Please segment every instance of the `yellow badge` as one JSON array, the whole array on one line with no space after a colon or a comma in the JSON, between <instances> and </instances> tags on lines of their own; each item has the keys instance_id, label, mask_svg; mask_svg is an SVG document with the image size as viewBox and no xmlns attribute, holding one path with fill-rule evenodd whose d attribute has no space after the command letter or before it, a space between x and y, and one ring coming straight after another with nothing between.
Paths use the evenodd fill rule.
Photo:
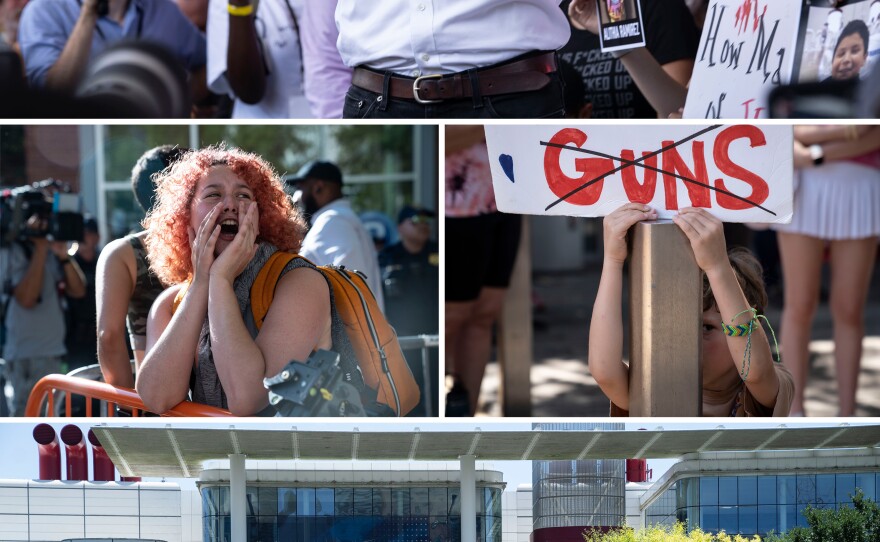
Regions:
<instances>
[{"instance_id":1,"label":"yellow badge","mask_svg":"<svg viewBox=\"0 0 880 542\"><path fill-rule=\"evenodd\" d=\"M429 263L434 266L439 266L439 254L437 253L431 253L429 256Z\"/></svg>"}]
</instances>

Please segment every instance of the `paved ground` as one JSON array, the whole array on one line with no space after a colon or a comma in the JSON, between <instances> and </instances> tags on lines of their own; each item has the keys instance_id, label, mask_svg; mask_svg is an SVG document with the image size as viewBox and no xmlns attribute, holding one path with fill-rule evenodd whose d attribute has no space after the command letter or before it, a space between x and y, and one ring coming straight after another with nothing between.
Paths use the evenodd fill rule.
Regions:
<instances>
[{"instance_id":1,"label":"paved ground","mask_svg":"<svg viewBox=\"0 0 880 542\"><path fill-rule=\"evenodd\" d=\"M608 402L589 373L586 362L589 319L599 277L599 267L593 266L582 272L533 276L534 291L544 304L544 310L536 310L534 317L534 363L531 371L533 416L608 416ZM823 299L813 324L811 372L807 393L807 411L810 416L836 416L838 410L835 384L831 318L827 302ZM860 416L880 416L880 266L875 266L866 315L866 336L857 398ZM479 415L501 415L497 399L499 376L497 363L490 363L483 386ZM779 334L781 304L772 300L767 315Z\"/></svg>"}]
</instances>

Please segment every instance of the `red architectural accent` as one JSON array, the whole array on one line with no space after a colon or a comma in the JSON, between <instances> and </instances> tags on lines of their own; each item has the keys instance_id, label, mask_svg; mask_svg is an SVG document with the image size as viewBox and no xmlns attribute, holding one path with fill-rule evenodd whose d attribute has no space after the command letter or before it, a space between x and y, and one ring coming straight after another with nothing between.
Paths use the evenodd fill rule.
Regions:
<instances>
[{"instance_id":1,"label":"red architectural accent","mask_svg":"<svg viewBox=\"0 0 880 542\"><path fill-rule=\"evenodd\" d=\"M55 430L49 424L41 423L36 426L33 431L33 438L38 443L39 463L39 480L61 480L61 459L60 448Z\"/></svg>"},{"instance_id":2,"label":"red architectural accent","mask_svg":"<svg viewBox=\"0 0 880 542\"><path fill-rule=\"evenodd\" d=\"M74 425L67 425L61 429L61 439L66 446L67 480L88 480L88 465L85 445L82 432L80 428Z\"/></svg>"},{"instance_id":3,"label":"red architectural accent","mask_svg":"<svg viewBox=\"0 0 880 542\"><path fill-rule=\"evenodd\" d=\"M93 431L90 429L87 434L87 437L92 446L93 481L115 481L115 467Z\"/></svg>"},{"instance_id":4,"label":"red architectural accent","mask_svg":"<svg viewBox=\"0 0 880 542\"><path fill-rule=\"evenodd\" d=\"M647 460L645 459L626 459L626 478L627 482L644 482L648 481Z\"/></svg>"},{"instance_id":5,"label":"red architectural accent","mask_svg":"<svg viewBox=\"0 0 880 542\"><path fill-rule=\"evenodd\" d=\"M604 526L578 526L574 527L553 527L541 528L534 530L530 538L531 542L584 542L583 532L597 531L605 533L617 528Z\"/></svg>"}]
</instances>

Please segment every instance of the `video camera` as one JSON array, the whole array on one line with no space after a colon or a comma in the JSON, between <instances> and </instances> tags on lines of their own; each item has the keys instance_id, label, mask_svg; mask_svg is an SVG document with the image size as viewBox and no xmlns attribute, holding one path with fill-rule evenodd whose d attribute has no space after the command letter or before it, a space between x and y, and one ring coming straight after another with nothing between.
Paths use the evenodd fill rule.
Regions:
<instances>
[{"instance_id":1,"label":"video camera","mask_svg":"<svg viewBox=\"0 0 880 542\"><path fill-rule=\"evenodd\" d=\"M339 366L339 354L325 350L317 350L311 354L305 363L294 360L287 364L280 373L263 381L264 385L268 390L270 403L276 410L279 416L308 417L320 416L327 417L378 416L394 415L389 407L373 402L365 405L360 392L355 386L343 379L343 371Z\"/></svg>"},{"instance_id":2,"label":"video camera","mask_svg":"<svg viewBox=\"0 0 880 542\"><path fill-rule=\"evenodd\" d=\"M79 195L71 191L70 184L54 179L47 179L27 186L13 189L6 189L0 192L0 244L4 245L31 238L48 238L57 241L82 241L84 219L81 212Z\"/></svg>"},{"instance_id":3,"label":"video camera","mask_svg":"<svg viewBox=\"0 0 880 542\"><path fill-rule=\"evenodd\" d=\"M173 53L160 45L144 41L120 41L106 48L89 63L75 94L28 87L19 54L0 39L0 118L185 118L189 116L191 99L186 69Z\"/></svg>"}]
</instances>

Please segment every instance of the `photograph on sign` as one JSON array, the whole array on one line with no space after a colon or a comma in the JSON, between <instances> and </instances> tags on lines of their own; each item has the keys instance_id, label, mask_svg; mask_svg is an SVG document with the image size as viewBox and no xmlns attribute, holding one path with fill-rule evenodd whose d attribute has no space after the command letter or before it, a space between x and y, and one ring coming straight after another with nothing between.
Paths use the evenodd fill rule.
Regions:
<instances>
[{"instance_id":1,"label":"photograph on sign","mask_svg":"<svg viewBox=\"0 0 880 542\"><path fill-rule=\"evenodd\" d=\"M639 0L600 0L596 2L600 24L600 47L602 52L616 51L645 46L644 28Z\"/></svg>"},{"instance_id":2,"label":"photograph on sign","mask_svg":"<svg viewBox=\"0 0 880 542\"><path fill-rule=\"evenodd\" d=\"M864 80L870 73L880 56L880 0L855 0L844 3L833 0L804 0L794 59L792 83L858 80Z\"/></svg>"},{"instance_id":3,"label":"photograph on sign","mask_svg":"<svg viewBox=\"0 0 880 542\"><path fill-rule=\"evenodd\" d=\"M792 131L790 126L721 125L569 126L562 125L502 126L486 125L485 131L497 207L502 212L539 215L604 216L628 202L645 203L655 208L660 218L670 218L680 209L691 206L704 208L725 222L786 223L791 221L793 192Z\"/></svg>"},{"instance_id":4,"label":"photograph on sign","mask_svg":"<svg viewBox=\"0 0 880 542\"><path fill-rule=\"evenodd\" d=\"M768 97L771 90L790 81L796 40L802 0L714 0L708 8L683 114L684 118L768 118Z\"/></svg>"}]
</instances>

